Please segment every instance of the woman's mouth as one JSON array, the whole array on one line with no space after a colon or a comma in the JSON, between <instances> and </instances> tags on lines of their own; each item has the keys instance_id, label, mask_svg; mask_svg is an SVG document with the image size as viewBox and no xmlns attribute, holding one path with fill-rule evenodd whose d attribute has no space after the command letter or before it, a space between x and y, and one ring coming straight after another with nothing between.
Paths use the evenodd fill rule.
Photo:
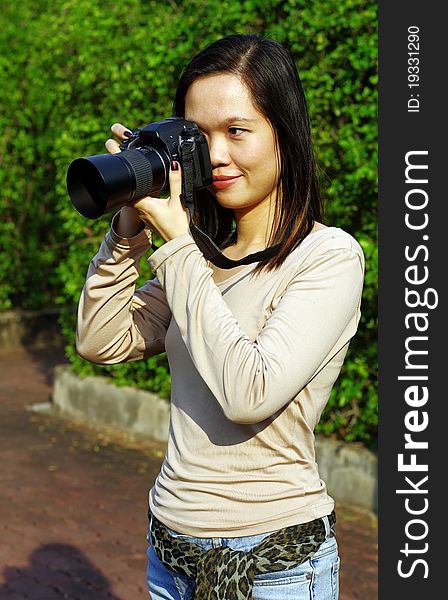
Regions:
<instances>
[{"instance_id":1,"label":"woman's mouth","mask_svg":"<svg viewBox=\"0 0 448 600\"><path fill-rule=\"evenodd\" d=\"M240 175L236 176L217 176L213 178L213 186L218 189L224 189L230 186L236 182L239 179Z\"/></svg>"}]
</instances>

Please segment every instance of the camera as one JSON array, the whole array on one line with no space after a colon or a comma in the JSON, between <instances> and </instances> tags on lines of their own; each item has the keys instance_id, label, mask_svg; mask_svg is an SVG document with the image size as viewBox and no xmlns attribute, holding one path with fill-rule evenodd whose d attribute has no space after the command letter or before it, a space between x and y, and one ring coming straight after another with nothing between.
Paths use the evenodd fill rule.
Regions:
<instances>
[{"instance_id":1,"label":"camera","mask_svg":"<svg viewBox=\"0 0 448 600\"><path fill-rule=\"evenodd\" d=\"M66 180L68 194L76 210L86 218L96 219L107 213L114 211L131 202L152 194L169 189L169 179L170 163L175 160L183 164L187 156L190 167L189 183L194 190L212 185L212 172L207 142L195 123L179 117L171 117L164 120L149 124L140 129L133 130L132 136L120 145L122 152L115 154L102 154L79 158L72 161L68 167Z\"/></svg>"}]
</instances>

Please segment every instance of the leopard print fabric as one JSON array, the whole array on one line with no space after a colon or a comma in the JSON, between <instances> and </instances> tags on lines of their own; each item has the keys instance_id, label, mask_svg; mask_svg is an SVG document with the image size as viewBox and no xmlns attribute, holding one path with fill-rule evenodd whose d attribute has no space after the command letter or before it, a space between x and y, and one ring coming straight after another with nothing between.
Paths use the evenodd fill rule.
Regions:
<instances>
[{"instance_id":1,"label":"leopard print fabric","mask_svg":"<svg viewBox=\"0 0 448 600\"><path fill-rule=\"evenodd\" d=\"M161 522L153 517L151 531L151 542L158 557L167 568L194 579L196 583L195 587L194 600L251 600L254 578L256 574L290 569L302 563L314 555L326 538L325 526L322 519L317 519L310 522L285 528L271 534L258 545L247 552L234 550L225 546L204 550L196 544L172 537ZM336 517L334 511L329 515L330 537L335 535Z\"/></svg>"}]
</instances>

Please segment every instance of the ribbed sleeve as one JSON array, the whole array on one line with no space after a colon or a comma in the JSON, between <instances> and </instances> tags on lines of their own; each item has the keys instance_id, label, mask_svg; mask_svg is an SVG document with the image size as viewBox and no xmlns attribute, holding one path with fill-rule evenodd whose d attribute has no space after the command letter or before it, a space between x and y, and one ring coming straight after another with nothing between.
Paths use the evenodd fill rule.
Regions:
<instances>
[{"instance_id":1,"label":"ribbed sleeve","mask_svg":"<svg viewBox=\"0 0 448 600\"><path fill-rule=\"evenodd\" d=\"M92 363L109 364L135 360L163 352L165 336L171 317L163 289L157 279L149 281L136 291L135 284L139 275L138 260L150 248L151 238L149 230L144 230L133 238L120 238L112 228L106 236L98 252L90 263L84 287L81 294L78 309L77 334L77 352Z\"/></svg>"}]
</instances>

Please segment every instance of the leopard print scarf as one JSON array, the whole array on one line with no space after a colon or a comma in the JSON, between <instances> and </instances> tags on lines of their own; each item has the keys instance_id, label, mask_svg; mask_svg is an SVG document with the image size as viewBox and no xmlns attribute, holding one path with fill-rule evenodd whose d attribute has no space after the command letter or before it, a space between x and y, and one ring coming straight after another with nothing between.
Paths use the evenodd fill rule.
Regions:
<instances>
[{"instance_id":1,"label":"leopard print scarf","mask_svg":"<svg viewBox=\"0 0 448 600\"><path fill-rule=\"evenodd\" d=\"M151 542L158 557L169 569L195 579L196 585L193 600L251 600L254 578L256 574L290 569L302 563L314 555L326 538L325 525L321 518L306 523L288 527L273 533L267 537L258 545L247 552L234 550L224 546L210 549L206 551L196 544L172 537L161 522L153 516L151 531ZM329 515L330 537L335 535L336 516L334 511Z\"/></svg>"}]
</instances>

